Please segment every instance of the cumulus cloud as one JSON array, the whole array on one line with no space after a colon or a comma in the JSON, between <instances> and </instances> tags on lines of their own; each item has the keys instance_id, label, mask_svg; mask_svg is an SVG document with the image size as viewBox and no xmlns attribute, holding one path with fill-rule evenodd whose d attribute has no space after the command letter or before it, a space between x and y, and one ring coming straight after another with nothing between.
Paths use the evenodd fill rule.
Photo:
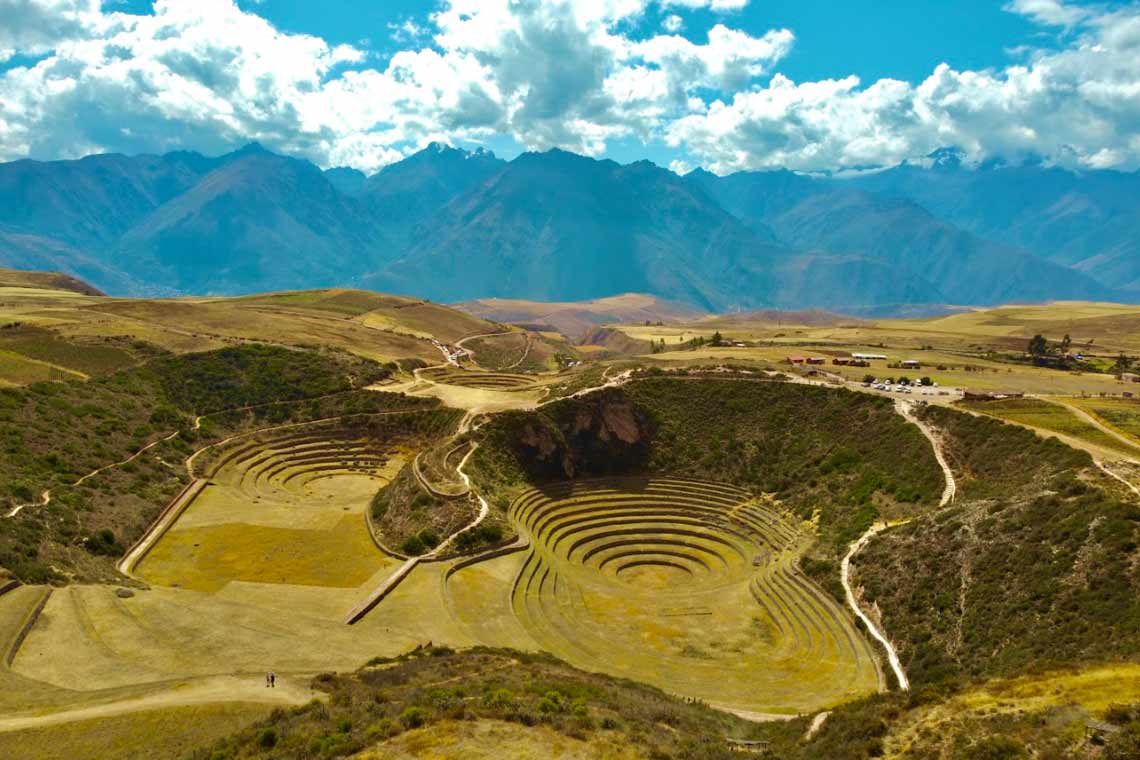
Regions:
<instances>
[{"instance_id":1,"label":"cumulus cloud","mask_svg":"<svg viewBox=\"0 0 1140 760\"><path fill-rule=\"evenodd\" d=\"M666 127L668 144L685 149L717 171L774 167L821 170L887 165L918 158L942 146L959 146L972 161L998 156L1014 161L1033 156L1070 166L1140 168L1140 5L1087 16L1059 3L1022 1L1017 9L1050 24L1081 23L1074 42L1061 50L1038 50L1027 63L995 71L961 71L942 63L919 85L884 79L863 88L857 77L797 84L778 74L767 85L713 101L705 112L680 117Z\"/></svg>"},{"instance_id":2,"label":"cumulus cloud","mask_svg":"<svg viewBox=\"0 0 1140 760\"><path fill-rule=\"evenodd\" d=\"M719 12L734 11L741 10L749 5L749 0L662 0L661 7L681 7L691 9L709 8L711 10Z\"/></svg>"},{"instance_id":3,"label":"cumulus cloud","mask_svg":"<svg viewBox=\"0 0 1140 760\"><path fill-rule=\"evenodd\" d=\"M149 15L101 12L95 0L0 0L21 3L19 28L2 39L8 48L51 53L32 67L12 68L0 80L0 156L60 157L96 150L218 149L247 138L327 164L346 161L371 171L431 139L475 140L504 133L530 149L558 146L596 154L616 137L653 138L667 118L689 112L697 87L743 87L788 51L791 33L775 32L756 37L717 24L702 45L669 34L635 41L617 28L644 15L651 0L449 0L421 23L408 20L390 30L407 44L382 69L365 67L366 52L350 46L331 46L316 36L285 33L229 0L158 0ZM739 1L696 2L719 9L739 6Z\"/></svg>"},{"instance_id":4,"label":"cumulus cloud","mask_svg":"<svg viewBox=\"0 0 1140 760\"><path fill-rule=\"evenodd\" d=\"M1048 29L1063 29L1063 46L1031 50L1004 70L969 71L942 64L919 84L886 79L865 84L854 76L798 83L779 73L779 63L793 50L795 35L783 28L752 35L721 21L686 37L679 34L685 19L669 9L729 12L747 4L736 0L445 0L428 17L406 20L390 30L403 46L382 65L361 46L332 46L319 37L284 32L230 0L157 0L150 14L130 14L101 8L97 0L1 0L0 50L40 59L0 74L0 158L67 157L101 150L156 151L178 148L221 151L247 139L327 165L348 164L371 172L432 140L476 142L502 134L529 148L561 147L597 155L616 139L663 141L677 151L676 167L703 164L719 171L779 166L808 170L877 166L918 158L941 146L958 145L972 158L1035 154L1073 165L1134 168L1140 160L1140 4L1113 9L1072 6L1059 0L1011 0L1007 8ZM664 12L663 32L645 34L643 22L652 6Z\"/></svg>"},{"instance_id":5,"label":"cumulus cloud","mask_svg":"<svg viewBox=\"0 0 1140 760\"><path fill-rule=\"evenodd\" d=\"M1090 9L1065 3L1060 0L1013 0L1005 6L1005 10L1023 15L1040 24L1051 26L1071 27L1095 15Z\"/></svg>"},{"instance_id":6,"label":"cumulus cloud","mask_svg":"<svg viewBox=\"0 0 1140 760\"><path fill-rule=\"evenodd\" d=\"M4 19L0 27L0 61L6 60L16 53L28 55L41 55L69 41L84 36L87 26L99 17L99 0L0 0L0 18Z\"/></svg>"}]
</instances>

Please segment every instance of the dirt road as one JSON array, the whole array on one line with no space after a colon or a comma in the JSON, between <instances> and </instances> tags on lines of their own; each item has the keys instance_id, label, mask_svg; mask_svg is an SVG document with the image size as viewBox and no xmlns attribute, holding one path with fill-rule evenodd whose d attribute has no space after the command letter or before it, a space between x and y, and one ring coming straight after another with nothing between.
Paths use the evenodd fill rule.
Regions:
<instances>
[{"instance_id":1,"label":"dirt road","mask_svg":"<svg viewBox=\"0 0 1140 760\"><path fill-rule=\"evenodd\" d=\"M319 695L308 687L309 676L298 677L278 676L276 688L265 688L263 674L208 677L172 684L162 690L148 695L39 715L32 714L0 717L0 732L14 731L125 714L139 711L230 702L241 702L271 705L293 706L305 704Z\"/></svg>"}]
</instances>

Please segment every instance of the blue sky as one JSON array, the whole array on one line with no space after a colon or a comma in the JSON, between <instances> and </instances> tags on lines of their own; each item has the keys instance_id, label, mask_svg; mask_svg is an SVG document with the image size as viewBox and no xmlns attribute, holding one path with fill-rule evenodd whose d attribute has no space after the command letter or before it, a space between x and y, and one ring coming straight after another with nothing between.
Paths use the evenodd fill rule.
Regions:
<instances>
[{"instance_id":1,"label":"blue sky","mask_svg":"<svg viewBox=\"0 0 1140 760\"><path fill-rule=\"evenodd\" d=\"M718 14L708 10L652 9L636 26L642 31L659 29L661 18L675 12L687 21L681 33L694 41L719 19L730 21L733 26L758 35L775 26L793 29L799 41L795 51L780 65L780 70L796 81L841 76L854 72L867 81L890 77L920 82L942 61L961 68L977 69L1005 65L1010 59L1007 49L1030 44L1050 44L1051 39L1023 16L1003 10L1004 3L991 0L902 1L898 0L762 0L733 13ZM239 5L273 21L284 30L316 34L334 43L355 44L365 38L383 55L400 48L391 38L388 25L412 21L422 24L438 3L407 0L364 2L357 0L268 0L248 2ZM134 2L129 5L140 10L149 9L149 2Z\"/></svg>"},{"instance_id":2,"label":"blue sky","mask_svg":"<svg viewBox=\"0 0 1140 760\"><path fill-rule=\"evenodd\" d=\"M701 164L718 172L785 167L805 171L842 171L920 160L935 148L955 144L972 160L1040 158L1063 165L1133 170L1140 162L1140 1L1094 3L1053 0L864 1L782 0L402 0L156 0L0 0L7 21L0 29L0 159L72 157L98 151L225 150L249 140L326 165L352 165L370 173L433 140L489 147L503 154L558 147L625 162L645 158L682 170Z\"/></svg>"}]
</instances>

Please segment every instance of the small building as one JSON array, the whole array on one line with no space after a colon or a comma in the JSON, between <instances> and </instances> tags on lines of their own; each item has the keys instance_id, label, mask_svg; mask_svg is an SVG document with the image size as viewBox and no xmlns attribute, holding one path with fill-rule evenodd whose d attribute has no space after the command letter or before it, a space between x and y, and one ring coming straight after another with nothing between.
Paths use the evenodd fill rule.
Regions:
<instances>
[{"instance_id":1,"label":"small building","mask_svg":"<svg viewBox=\"0 0 1140 760\"><path fill-rule=\"evenodd\" d=\"M901 362L901 367L905 369L917 369L921 368L921 361L914 359L908 359Z\"/></svg>"},{"instance_id":2,"label":"small building","mask_svg":"<svg viewBox=\"0 0 1140 760\"><path fill-rule=\"evenodd\" d=\"M821 365L825 364L825 358L821 357L808 357L805 362L810 365Z\"/></svg>"},{"instance_id":3,"label":"small building","mask_svg":"<svg viewBox=\"0 0 1140 760\"><path fill-rule=\"evenodd\" d=\"M806 363L806 358L802 356L788 356L787 359L788 363L795 365L801 365Z\"/></svg>"},{"instance_id":4,"label":"small building","mask_svg":"<svg viewBox=\"0 0 1140 760\"><path fill-rule=\"evenodd\" d=\"M841 357L837 357L832 360L833 365L840 366L850 366L854 359Z\"/></svg>"},{"instance_id":5,"label":"small building","mask_svg":"<svg viewBox=\"0 0 1140 760\"><path fill-rule=\"evenodd\" d=\"M1140 374L1126 372L1120 375L1120 380L1124 382L1140 383Z\"/></svg>"},{"instance_id":6,"label":"small building","mask_svg":"<svg viewBox=\"0 0 1140 760\"><path fill-rule=\"evenodd\" d=\"M869 361L874 360L886 360L888 356L880 354L858 353L852 353L852 358L865 360Z\"/></svg>"}]
</instances>

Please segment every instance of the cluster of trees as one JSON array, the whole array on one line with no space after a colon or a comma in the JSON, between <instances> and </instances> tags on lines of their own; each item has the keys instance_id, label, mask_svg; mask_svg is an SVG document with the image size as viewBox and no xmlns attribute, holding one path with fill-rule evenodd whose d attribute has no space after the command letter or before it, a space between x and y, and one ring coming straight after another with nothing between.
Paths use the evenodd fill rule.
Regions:
<instances>
[{"instance_id":1,"label":"cluster of trees","mask_svg":"<svg viewBox=\"0 0 1140 760\"><path fill-rule=\"evenodd\" d=\"M1028 342L1027 351L1033 358L1040 358L1067 354L1072 343L1070 335L1065 334L1063 338L1059 343L1051 345L1047 339L1041 334L1037 334Z\"/></svg>"}]
</instances>

